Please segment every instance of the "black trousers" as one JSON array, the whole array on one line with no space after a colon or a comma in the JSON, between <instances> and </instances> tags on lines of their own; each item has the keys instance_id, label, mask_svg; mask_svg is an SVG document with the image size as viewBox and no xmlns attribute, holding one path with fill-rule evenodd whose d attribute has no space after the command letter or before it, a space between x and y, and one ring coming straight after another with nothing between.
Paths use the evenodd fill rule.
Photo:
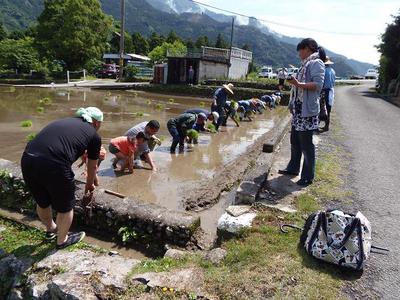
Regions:
<instances>
[{"instance_id":1,"label":"black trousers","mask_svg":"<svg viewBox=\"0 0 400 300\"><path fill-rule=\"evenodd\" d=\"M301 179L308 180L313 180L315 175L315 146L313 143L313 135L314 131L297 131L292 127L290 139L291 145L291 159L287 167L287 170L294 173L299 173L300 169L301 159L303 155L304 157L303 167L301 173Z\"/></svg>"}]
</instances>

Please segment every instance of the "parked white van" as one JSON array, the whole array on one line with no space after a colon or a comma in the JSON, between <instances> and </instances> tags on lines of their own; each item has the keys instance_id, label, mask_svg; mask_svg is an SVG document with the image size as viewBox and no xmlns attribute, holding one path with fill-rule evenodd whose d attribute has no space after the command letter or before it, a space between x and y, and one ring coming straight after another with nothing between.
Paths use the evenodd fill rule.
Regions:
<instances>
[{"instance_id":1,"label":"parked white van","mask_svg":"<svg viewBox=\"0 0 400 300\"><path fill-rule=\"evenodd\" d=\"M273 70L271 66L263 66L261 69L260 73L258 75L259 78L277 78L277 74L273 72Z\"/></svg>"},{"instance_id":2,"label":"parked white van","mask_svg":"<svg viewBox=\"0 0 400 300\"><path fill-rule=\"evenodd\" d=\"M366 78L364 79L377 79L378 75L378 73L376 69L368 69L364 77Z\"/></svg>"}]
</instances>

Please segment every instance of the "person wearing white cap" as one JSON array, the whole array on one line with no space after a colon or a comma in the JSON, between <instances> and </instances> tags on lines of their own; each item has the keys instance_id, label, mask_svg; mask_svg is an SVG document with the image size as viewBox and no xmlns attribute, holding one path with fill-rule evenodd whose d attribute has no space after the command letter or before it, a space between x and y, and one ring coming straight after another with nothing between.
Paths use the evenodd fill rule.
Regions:
<instances>
[{"instance_id":1,"label":"person wearing white cap","mask_svg":"<svg viewBox=\"0 0 400 300\"><path fill-rule=\"evenodd\" d=\"M85 236L85 232L68 233L73 220L73 210L75 203L75 187L74 174L71 167L74 162L86 152L88 157L87 170L87 176L85 188L85 194L95 188L97 164L101 146L101 139L97 132L100 128L103 118L103 114L97 107L79 108L76 113L76 117L72 117L54 121L41 130L37 135L26 147L21 160L21 167L25 183L32 195L37 205L37 211L39 218L46 227L46 240L56 239L56 248L61 249L81 241ZM57 213L56 222L54 222L52 213L54 209Z\"/></svg>"},{"instance_id":2,"label":"person wearing white cap","mask_svg":"<svg viewBox=\"0 0 400 300\"><path fill-rule=\"evenodd\" d=\"M233 94L233 84L229 83L227 84L223 84L223 86L217 89L214 94L213 102L211 107L211 111L215 111L219 114L219 118L218 121L216 125L216 130L218 131L221 125L225 119L225 110L224 110L226 102L228 99L228 94L234 95Z\"/></svg>"}]
</instances>

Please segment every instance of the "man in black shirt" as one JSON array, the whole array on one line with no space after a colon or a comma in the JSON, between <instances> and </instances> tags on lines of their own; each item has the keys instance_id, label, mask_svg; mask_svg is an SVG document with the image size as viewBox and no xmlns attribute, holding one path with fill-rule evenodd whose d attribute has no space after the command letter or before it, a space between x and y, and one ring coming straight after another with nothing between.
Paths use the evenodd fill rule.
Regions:
<instances>
[{"instance_id":1,"label":"man in black shirt","mask_svg":"<svg viewBox=\"0 0 400 300\"><path fill-rule=\"evenodd\" d=\"M97 162L101 145L101 138L97 133L103 120L103 113L95 107L79 108L75 117L58 120L51 123L41 130L38 134L26 147L21 160L21 167L25 183L30 190L37 205L37 214L46 227L46 237L51 240L57 236L57 249L61 249L78 242L84 238L85 232L72 233L68 234L73 218L73 210L75 202L75 189L74 174L71 167L73 163L87 151L88 158L87 173L87 179L85 189L85 194L89 191L93 191L96 177ZM56 222L53 221L52 208L57 212Z\"/></svg>"}]
</instances>

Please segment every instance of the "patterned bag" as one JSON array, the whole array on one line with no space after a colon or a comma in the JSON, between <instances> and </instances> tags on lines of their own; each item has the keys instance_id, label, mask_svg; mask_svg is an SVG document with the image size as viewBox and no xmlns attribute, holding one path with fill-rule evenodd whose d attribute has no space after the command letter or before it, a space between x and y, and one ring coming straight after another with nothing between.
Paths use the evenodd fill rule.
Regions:
<instances>
[{"instance_id":1,"label":"patterned bag","mask_svg":"<svg viewBox=\"0 0 400 300\"><path fill-rule=\"evenodd\" d=\"M360 270L364 267L364 263L369 257L371 250L371 227L369 222L363 214L359 211L356 216L337 210L332 210L324 212L322 211L310 215L306 222L299 242L304 246L307 253L318 259L344 267Z\"/></svg>"}]
</instances>

